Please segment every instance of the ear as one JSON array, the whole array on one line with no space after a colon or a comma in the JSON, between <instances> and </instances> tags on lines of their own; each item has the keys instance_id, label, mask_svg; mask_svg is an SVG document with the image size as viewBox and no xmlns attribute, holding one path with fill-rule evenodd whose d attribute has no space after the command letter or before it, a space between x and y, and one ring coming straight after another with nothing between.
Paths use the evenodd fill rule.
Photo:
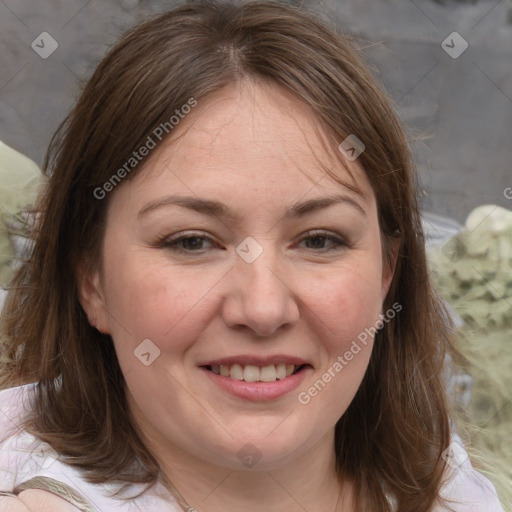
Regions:
<instances>
[{"instance_id":1,"label":"ear","mask_svg":"<svg viewBox=\"0 0 512 512\"><path fill-rule=\"evenodd\" d=\"M398 256L401 243L401 238L389 238L385 243L383 258L382 283L381 292L383 304L390 287L393 277L395 273Z\"/></svg>"},{"instance_id":2,"label":"ear","mask_svg":"<svg viewBox=\"0 0 512 512\"><path fill-rule=\"evenodd\" d=\"M97 270L87 271L83 265L78 273L78 278L79 300L88 318L90 325L94 327L103 334L111 334L109 317L101 280L100 272Z\"/></svg>"}]
</instances>

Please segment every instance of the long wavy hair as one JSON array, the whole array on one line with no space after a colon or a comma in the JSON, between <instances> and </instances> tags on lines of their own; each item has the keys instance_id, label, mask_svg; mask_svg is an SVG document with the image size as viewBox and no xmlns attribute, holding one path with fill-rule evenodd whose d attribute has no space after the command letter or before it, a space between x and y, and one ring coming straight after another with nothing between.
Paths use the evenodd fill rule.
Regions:
<instances>
[{"instance_id":1,"label":"long wavy hair","mask_svg":"<svg viewBox=\"0 0 512 512\"><path fill-rule=\"evenodd\" d=\"M148 136L193 97L199 103L226 86L247 78L266 81L291 91L314 111L332 154L343 160L338 144L353 133L366 145L358 159L375 193L385 261L389 260L390 240L399 238L399 253L394 277L383 307L386 311L398 302L403 310L379 331L365 377L353 401L335 426L335 448L338 473L354 481L358 510L391 511L386 493L395 497L398 512L428 512L437 502L446 466L441 455L450 442L449 412L444 392L442 370L446 346L451 346L452 334L448 316L429 279L413 168L405 134L388 98L376 82L352 40L304 9L276 2L205 2L189 2L147 21L132 29L111 49L85 85L78 102L53 136L42 170L51 178L39 205L41 214L34 233L35 245L31 255L15 276L2 314L0 388L37 381L34 411L24 426L38 438L49 443L66 463L82 469L88 482L155 483L160 466L142 442L128 411L124 380L111 339L90 326L78 298L78 271L82 264L93 268L100 260L107 206L114 191L101 200L94 193L146 143ZM125 179L130 180L140 169L136 166Z\"/></svg>"}]
</instances>

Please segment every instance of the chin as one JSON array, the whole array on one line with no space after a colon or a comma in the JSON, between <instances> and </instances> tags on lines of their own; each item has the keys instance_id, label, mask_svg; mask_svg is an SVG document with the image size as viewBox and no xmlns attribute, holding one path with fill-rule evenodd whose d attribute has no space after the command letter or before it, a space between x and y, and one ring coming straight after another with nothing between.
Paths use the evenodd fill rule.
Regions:
<instances>
[{"instance_id":1,"label":"chin","mask_svg":"<svg viewBox=\"0 0 512 512\"><path fill-rule=\"evenodd\" d=\"M275 423L273 429L266 429L263 433L261 429L256 431L250 428L244 429L245 435L238 435L229 439L228 445L208 449L206 453L213 454L212 462L237 471L268 471L277 469L291 462L317 443L321 435L306 437L304 429L294 434L288 429L279 430L279 423ZM270 436L267 432L271 432Z\"/></svg>"}]
</instances>

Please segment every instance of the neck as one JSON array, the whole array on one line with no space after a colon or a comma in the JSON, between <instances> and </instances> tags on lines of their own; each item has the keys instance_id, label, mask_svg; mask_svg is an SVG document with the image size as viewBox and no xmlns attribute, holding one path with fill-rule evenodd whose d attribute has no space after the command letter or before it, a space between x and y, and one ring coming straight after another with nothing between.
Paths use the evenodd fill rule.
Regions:
<instances>
[{"instance_id":1,"label":"neck","mask_svg":"<svg viewBox=\"0 0 512 512\"><path fill-rule=\"evenodd\" d=\"M286 465L277 468L260 471L256 470L257 465L251 470L237 471L191 457L177 449L166 450L166 456L159 459L163 472L189 505L200 512L260 512L264 510L270 512L281 512L285 510L292 512L335 512L352 510L351 487L348 481L341 481L336 472L332 431L306 452Z\"/></svg>"}]
</instances>

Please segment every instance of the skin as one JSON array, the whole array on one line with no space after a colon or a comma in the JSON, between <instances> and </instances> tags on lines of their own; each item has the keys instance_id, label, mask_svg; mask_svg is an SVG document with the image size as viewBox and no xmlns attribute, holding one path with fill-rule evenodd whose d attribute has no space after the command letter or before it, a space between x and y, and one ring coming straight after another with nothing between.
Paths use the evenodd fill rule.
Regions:
<instances>
[{"instance_id":1,"label":"skin","mask_svg":"<svg viewBox=\"0 0 512 512\"><path fill-rule=\"evenodd\" d=\"M0 497L0 512L76 512L80 512L80 510L63 499L46 491L33 489L20 492L19 497Z\"/></svg>"},{"instance_id":2,"label":"skin","mask_svg":"<svg viewBox=\"0 0 512 512\"><path fill-rule=\"evenodd\" d=\"M101 267L81 280L81 301L92 325L112 336L127 386L130 409L147 445L169 478L193 507L207 511L335 510L339 494L338 510L352 510L350 480L339 481L335 472L334 427L354 397L368 365L373 339L306 406L298 401L298 392L308 390L365 329L375 325L392 278L392 270L384 268L375 196L357 160L342 166L323 146L314 115L304 103L282 88L245 81L202 102L182 121L173 136L150 154L139 174L119 186L110 196ZM256 402L235 397L213 384L197 364L205 361L239 354L288 354L304 358L311 366L299 388L274 401ZM138 215L145 206L169 194L213 199L224 203L238 215L237 220L204 214L170 204ZM298 218L287 219L282 216L295 202L341 194L353 202L342 202ZM251 235L264 251L254 262L248 263L235 252L238 245ZM151 339L161 354L147 367L133 353L143 339ZM250 441L262 458L250 468L243 464L236 453ZM159 241L187 231L208 238L166 246ZM321 165L331 167L343 180L356 184L362 194L356 194L327 175ZM348 242L342 246L306 232L317 229Z\"/></svg>"}]
</instances>

